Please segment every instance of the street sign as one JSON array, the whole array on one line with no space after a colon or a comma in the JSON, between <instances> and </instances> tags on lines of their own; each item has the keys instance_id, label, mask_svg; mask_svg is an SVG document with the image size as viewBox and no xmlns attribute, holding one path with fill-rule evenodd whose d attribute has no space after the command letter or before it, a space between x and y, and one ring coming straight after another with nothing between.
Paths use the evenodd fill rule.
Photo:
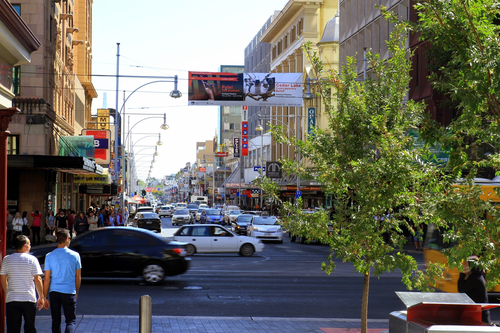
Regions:
<instances>
[{"instance_id":1,"label":"street sign","mask_svg":"<svg viewBox=\"0 0 500 333\"><path fill-rule=\"evenodd\" d=\"M254 171L258 172L259 171L261 167L259 166L254 166ZM263 167L263 172L267 171L266 170L266 167Z\"/></svg>"},{"instance_id":2,"label":"street sign","mask_svg":"<svg viewBox=\"0 0 500 333\"><path fill-rule=\"evenodd\" d=\"M226 157L228 156L228 152L216 152L215 157Z\"/></svg>"},{"instance_id":3,"label":"street sign","mask_svg":"<svg viewBox=\"0 0 500 333\"><path fill-rule=\"evenodd\" d=\"M299 199L302 195L302 191L296 191L296 199Z\"/></svg>"},{"instance_id":4,"label":"street sign","mask_svg":"<svg viewBox=\"0 0 500 333\"><path fill-rule=\"evenodd\" d=\"M265 169L266 173L266 177L271 178L282 178L282 164L279 162L266 162L266 166Z\"/></svg>"}]
</instances>

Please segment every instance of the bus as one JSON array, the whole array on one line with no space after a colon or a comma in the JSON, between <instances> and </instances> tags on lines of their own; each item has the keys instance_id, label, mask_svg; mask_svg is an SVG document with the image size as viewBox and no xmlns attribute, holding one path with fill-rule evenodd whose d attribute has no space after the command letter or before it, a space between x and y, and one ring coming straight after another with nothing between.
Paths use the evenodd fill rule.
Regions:
<instances>
[{"instance_id":1,"label":"bus","mask_svg":"<svg viewBox=\"0 0 500 333\"><path fill-rule=\"evenodd\" d=\"M442 235L437 227L433 224L428 224L426 235L423 246L424 259L426 264L433 262L446 263L446 259L442 251L447 248L453 246L453 244L444 242ZM480 197L483 200L488 200L494 203L500 203L500 198L495 193L495 188L500 187L500 178L496 176L493 180L481 178L476 178L473 184L481 186L482 193ZM456 269L448 269L444 271L444 277L436 282L436 288L444 292L457 293L458 291L457 284L459 276L459 271ZM489 294L500 294L500 285L496 285L493 290L489 290ZM461 185L459 184L454 185L455 188Z\"/></svg>"}]
</instances>

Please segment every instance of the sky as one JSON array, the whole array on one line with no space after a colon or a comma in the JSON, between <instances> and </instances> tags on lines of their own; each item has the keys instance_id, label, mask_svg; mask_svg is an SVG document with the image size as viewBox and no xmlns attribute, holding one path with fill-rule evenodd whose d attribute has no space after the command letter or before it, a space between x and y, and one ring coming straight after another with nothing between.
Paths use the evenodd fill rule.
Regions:
<instances>
[{"instance_id":1,"label":"sky","mask_svg":"<svg viewBox=\"0 0 500 333\"><path fill-rule=\"evenodd\" d=\"M97 108L116 108L117 43L120 43L119 75L180 77L178 89L183 93L182 98L174 99L168 96L174 88L174 82L147 83L161 79L120 78L118 89L118 109L122 108L125 98L125 128L134 142L139 178L145 181L153 158L154 148L160 134L163 145L157 146L158 152L152 171L152 177L161 179L166 175L175 174L189 162L196 162L196 143L213 139L217 129L217 106L187 106L188 87L187 83L188 71L218 71L220 65L244 65L244 50L275 10L281 10L289 0L254 0L249 2L240 0L184 0L180 1L164 0L143 0L139 2L130 0L94 0L93 5L92 70L94 87L99 95L92 103L93 114L97 114ZM160 129L165 113L169 130Z\"/></svg>"}]
</instances>

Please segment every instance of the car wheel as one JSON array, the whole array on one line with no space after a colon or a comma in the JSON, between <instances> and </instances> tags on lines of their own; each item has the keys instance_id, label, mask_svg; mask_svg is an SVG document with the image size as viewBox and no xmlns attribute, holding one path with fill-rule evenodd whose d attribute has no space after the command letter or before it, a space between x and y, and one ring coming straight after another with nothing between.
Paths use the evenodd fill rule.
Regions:
<instances>
[{"instance_id":1,"label":"car wheel","mask_svg":"<svg viewBox=\"0 0 500 333\"><path fill-rule=\"evenodd\" d=\"M255 251L253 246L250 244L243 244L240 249L240 255L246 257L252 256Z\"/></svg>"},{"instance_id":2,"label":"car wheel","mask_svg":"<svg viewBox=\"0 0 500 333\"><path fill-rule=\"evenodd\" d=\"M164 280L165 276L165 270L163 266L161 264L157 263L149 263L144 266L144 267L142 271L142 276L145 282L150 285L157 285L161 284Z\"/></svg>"},{"instance_id":3,"label":"car wheel","mask_svg":"<svg viewBox=\"0 0 500 333\"><path fill-rule=\"evenodd\" d=\"M185 248L186 254L187 256L191 256L195 254L196 253L196 249L194 245L190 244L188 244L188 246L187 244Z\"/></svg>"}]
</instances>

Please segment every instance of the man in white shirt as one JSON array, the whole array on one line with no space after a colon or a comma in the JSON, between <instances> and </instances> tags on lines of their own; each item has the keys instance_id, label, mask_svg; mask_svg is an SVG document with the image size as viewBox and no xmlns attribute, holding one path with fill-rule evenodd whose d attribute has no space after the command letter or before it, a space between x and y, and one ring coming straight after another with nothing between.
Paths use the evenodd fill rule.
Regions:
<instances>
[{"instance_id":1,"label":"man in white shirt","mask_svg":"<svg viewBox=\"0 0 500 333\"><path fill-rule=\"evenodd\" d=\"M25 333L32 333L36 332L35 324L36 308L39 310L44 306L44 299L43 288L41 276L43 273L37 258L29 254L31 246L29 238L23 235L19 235L13 241L16 252L3 258L2 266L0 270L0 279L1 285L6 295L6 305L7 333L18 333L21 331L22 319L24 316L25 326ZM38 294L38 301L35 292L35 287Z\"/></svg>"}]
</instances>

